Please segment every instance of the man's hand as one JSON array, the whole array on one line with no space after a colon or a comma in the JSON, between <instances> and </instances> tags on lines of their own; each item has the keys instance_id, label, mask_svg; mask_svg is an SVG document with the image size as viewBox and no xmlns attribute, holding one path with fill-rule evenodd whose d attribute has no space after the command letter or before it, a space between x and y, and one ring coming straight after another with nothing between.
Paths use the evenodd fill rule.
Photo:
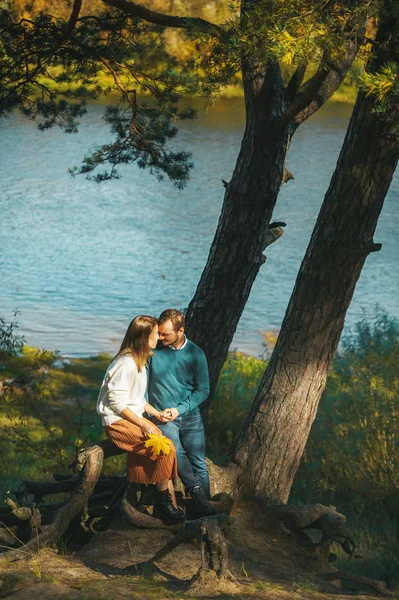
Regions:
<instances>
[{"instance_id":1,"label":"man's hand","mask_svg":"<svg viewBox=\"0 0 399 600\"><path fill-rule=\"evenodd\" d=\"M159 419L163 422L168 422L173 421L178 415L179 417L179 411L175 408L168 408L163 411L163 412L159 414Z\"/></svg>"},{"instance_id":2,"label":"man's hand","mask_svg":"<svg viewBox=\"0 0 399 600\"><path fill-rule=\"evenodd\" d=\"M142 419L140 426L141 429L144 437L146 437L151 434L162 434L161 430L155 425L153 423L146 419Z\"/></svg>"}]
</instances>

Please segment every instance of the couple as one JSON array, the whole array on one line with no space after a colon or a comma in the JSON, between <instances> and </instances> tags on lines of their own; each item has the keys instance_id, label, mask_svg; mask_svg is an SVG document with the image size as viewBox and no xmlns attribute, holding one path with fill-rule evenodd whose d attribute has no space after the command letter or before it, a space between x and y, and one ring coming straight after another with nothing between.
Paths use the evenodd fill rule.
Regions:
<instances>
[{"instance_id":1,"label":"couple","mask_svg":"<svg viewBox=\"0 0 399 600\"><path fill-rule=\"evenodd\" d=\"M172 479L179 474L187 493L191 496L198 514L207 515L214 514L209 499L209 477L205 461L205 442L204 429L198 406L209 396L209 380L206 359L202 350L186 338L184 331L184 314L174 309L168 309L157 318L139 315L130 323L119 351L107 369L100 391L97 403L97 412L101 417L106 435L114 444L127 452L127 477L130 482L156 485L156 496L153 515L170 524L182 522L186 516L177 508ZM144 445L149 435L162 433L172 441L168 454L155 455Z\"/></svg>"}]
</instances>

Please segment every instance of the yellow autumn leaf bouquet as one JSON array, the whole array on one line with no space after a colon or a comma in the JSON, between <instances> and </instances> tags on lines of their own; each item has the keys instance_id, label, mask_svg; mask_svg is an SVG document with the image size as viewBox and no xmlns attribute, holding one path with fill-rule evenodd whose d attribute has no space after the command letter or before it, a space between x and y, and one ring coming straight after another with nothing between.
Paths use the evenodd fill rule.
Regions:
<instances>
[{"instance_id":1,"label":"yellow autumn leaf bouquet","mask_svg":"<svg viewBox=\"0 0 399 600\"><path fill-rule=\"evenodd\" d=\"M151 453L155 456L168 455L170 450L170 446L172 445L172 441L164 435L160 434L149 434L147 439L145 443L145 447L151 449Z\"/></svg>"}]
</instances>

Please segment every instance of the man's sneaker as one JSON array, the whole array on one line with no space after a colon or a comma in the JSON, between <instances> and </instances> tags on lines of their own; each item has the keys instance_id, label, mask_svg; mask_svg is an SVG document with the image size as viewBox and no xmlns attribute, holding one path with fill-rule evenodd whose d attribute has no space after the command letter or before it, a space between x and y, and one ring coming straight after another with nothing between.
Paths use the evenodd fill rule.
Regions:
<instances>
[{"instance_id":1,"label":"man's sneaker","mask_svg":"<svg viewBox=\"0 0 399 600\"><path fill-rule=\"evenodd\" d=\"M198 485L188 490L188 492L192 499L194 507L197 513L201 516L210 516L215 514L215 512L210 501L207 498L204 490L201 485Z\"/></svg>"},{"instance_id":2,"label":"man's sneaker","mask_svg":"<svg viewBox=\"0 0 399 600\"><path fill-rule=\"evenodd\" d=\"M185 521L185 516L184 512L174 506L172 500L169 490L163 491L157 491L156 501L154 507L153 512L153 516L160 519L165 523L171 525L182 523Z\"/></svg>"}]
</instances>

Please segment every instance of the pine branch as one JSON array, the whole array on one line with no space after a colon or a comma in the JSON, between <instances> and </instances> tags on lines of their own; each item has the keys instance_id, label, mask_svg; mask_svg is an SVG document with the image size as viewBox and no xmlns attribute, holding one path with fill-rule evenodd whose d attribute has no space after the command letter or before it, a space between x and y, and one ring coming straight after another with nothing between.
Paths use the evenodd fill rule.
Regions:
<instances>
[{"instance_id":1,"label":"pine branch","mask_svg":"<svg viewBox=\"0 0 399 600\"><path fill-rule=\"evenodd\" d=\"M297 115L306 109L319 92L323 84L331 71L331 70L324 61L322 61L317 71L305 84L297 95L295 99L287 108L282 118L282 122L284 126L294 119Z\"/></svg>"},{"instance_id":2,"label":"pine branch","mask_svg":"<svg viewBox=\"0 0 399 600\"><path fill-rule=\"evenodd\" d=\"M302 85L308 62L301 62L293 74L286 88L288 97L291 99L295 98L295 97L298 92L301 85Z\"/></svg>"},{"instance_id":3,"label":"pine branch","mask_svg":"<svg viewBox=\"0 0 399 600\"><path fill-rule=\"evenodd\" d=\"M318 90L316 95L311 99L310 103L295 115L295 129L306 120L320 108L324 105L327 100L336 92L352 65L355 59L363 40L360 37L355 40L348 41L347 46L347 53L345 58L337 65L331 68L327 76Z\"/></svg>"},{"instance_id":4,"label":"pine branch","mask_svg":"<svg viewBox=\"0 0 399 600\"><path fill-rule=\"evenodd\" d=\"M220 28L215 24L200 18L185 17L173 16L151 10L140 4L134 3L127 0L102 0L104 4L118 9L134 17L137 17L151 23L167 27L187 29L197 29L204 33L211 35L215 35L220 33Z\"/></svg>"},{"instance_id":5,"label":"pine branch","mask_svg":"<svg viewBox=\"0 0 399 600\"><path fill-rule=\"evenodd\" d=\"M284 124L293 119L293 125L295 129L319 109L335 92L339 87L352 65L358 53L360 46L365 45L365 34L368 26L372 22L373 18L369 18L361 27L355 25L351 32L345 44L346 52L344 57L340 62L333 64L329 61L327 57L322 61L316 74L312 77L300 87L292 104L288 106L283 118ZM291 84L291 80L287 87L287 91Z\"/></svg>"}]
</instances>

